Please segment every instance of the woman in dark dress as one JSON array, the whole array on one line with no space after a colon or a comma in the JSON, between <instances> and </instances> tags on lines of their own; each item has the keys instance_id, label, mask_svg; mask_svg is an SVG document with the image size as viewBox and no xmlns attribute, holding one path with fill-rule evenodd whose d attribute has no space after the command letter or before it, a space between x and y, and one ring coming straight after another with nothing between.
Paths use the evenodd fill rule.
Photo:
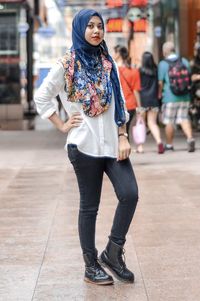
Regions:
<instances>
[{"instance_id":1,"label":"woman in dark dress","mask_svg":"<svg viewBox=\"0 0 200 301\"><path fill-rule=\"evenodd\" d=\"M142 58L142 65L140 69L141 85L140 97L141 99L141 107L136 110L139 112L145 121L147 118L147 123L148 127L152 134L157 144L157 149L159 154L164 153L164 147L161 139L160 130L157 123L157 117L159 110L158 89L157 67L154 61L152 54L149 52L144 52Z\"/></svg>"}]
</instances>

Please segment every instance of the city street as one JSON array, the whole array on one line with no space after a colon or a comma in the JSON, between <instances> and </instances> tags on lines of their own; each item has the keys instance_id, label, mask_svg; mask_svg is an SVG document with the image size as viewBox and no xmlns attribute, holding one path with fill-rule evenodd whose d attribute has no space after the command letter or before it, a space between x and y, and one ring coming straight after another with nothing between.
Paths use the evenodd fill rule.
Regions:
<instances>
[{"instance_id":1,"label":"city street","mask_svg":"<svg viewBox=\"0 0 200 301\"><path fill-rule=\"evenodd\" d=\"M200 189L200 133L195 133L197 151L189 154L186 150L186 142L181 132L176 133L174 153L169 151L162 155L157 154L153 139L149 134L144 154L131 153L131 159L139 185L140 197L136 213L127 237L126 250L126 262L128 267L134 271L136 280L134 284L125 284L116 280L114 285L101 287L83 282L84 268L77 230L77 219L79 198L77 185L72 167L63 148L65 143L65 135L52 128L44 129L40 128L33 131L0 131L0 284L0 301L109 301L113 300L124 301L200 301L200 295ZM113 188L105 175L100 209L98 214L96 244L100 253L105 247L111 226L114 212L117 203Z\"/></svg>"}]
</instances>

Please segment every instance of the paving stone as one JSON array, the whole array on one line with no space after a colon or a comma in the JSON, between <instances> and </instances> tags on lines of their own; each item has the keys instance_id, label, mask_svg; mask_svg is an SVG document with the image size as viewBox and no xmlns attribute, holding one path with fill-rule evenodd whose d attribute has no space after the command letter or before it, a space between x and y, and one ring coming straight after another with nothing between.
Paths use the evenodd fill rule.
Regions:
<instances>
[{"instance_id":1,"label":"paving stone","mask_svg":"<svg viewBox=\"0 0 200 301\"><path fill-rule=\"evenodd\" d=\"M78 189L73 169L64 150L65 136L51 128L46 131L0 131L0 266L0 301L69 301L73 300L82 301L113 301L199 301L200 291L198 281L200 277L200 238L199 234L200 224L200 187L199 183L200 167L200 151L199 134L196 134L197 142L197 151L193 153L187 153L185 139L179 132L175 137L175 152L158 155L152 138L148 136L144 154L131 153L131 159L139 186L140 198L134 219L127 236L126 251L126 263L134 271L136 278L135 284L125 284L116 280L113 286L103 287L87 284L83 281L84 265L79 244L77 219L79 203ZM96 244L100 253L107 242L117 202L112 186L105 175L103 186L102 197L97 222L96 233Z\"/></svg>"}]
</instances>

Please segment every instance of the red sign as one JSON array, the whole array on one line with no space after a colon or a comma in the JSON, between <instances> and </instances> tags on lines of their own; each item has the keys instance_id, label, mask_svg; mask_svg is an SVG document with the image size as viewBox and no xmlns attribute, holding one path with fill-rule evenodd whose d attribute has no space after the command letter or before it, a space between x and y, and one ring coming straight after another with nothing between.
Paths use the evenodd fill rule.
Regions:
<instances>
[{"instance_id":1,"label":"red sign","mask_svg":"<svg viewBox=\"0 0 200 301\"><path fill-rule=\"evenodd\" d=\"M123 30L124 20L121 18L111 18L107 20L106 25L106 32L123 32ZM132 25L133 27L134 32L146 32L148 28L148 20L144 19L138 19L140 20L136 20L133 22L128 21L128 27L130 28Z\"/></svg>"},{"instance_id":2,"label":"red sign","mask_svg":"<svg viewBox=\"0 0 200 301\"><path fill-rule=\"evenodd\" d=\"M132 7L130 6L135 6L142 7L147 5L148 4L148 0L129 0L129 6Z\"/></svg>"},{"instance_id":3,"label":"red sign","mask_svg":"<svg viewBox=\"0 0 200 301\"><path fill-rule=\"evenodd\" d=\"M142 19L134 21L134 32L146 32L147 30L148 25L148 21L145 19Z\"/></svg>"},{"instance_id":4,"label":"red sign","mask_svg":"<svg viewBox=\"0 0 200 301\"><path fill-rule=\"evenodd\" d=\"M106 6L108 6L110 8L120 7L123 6L123 0L107 0L106 2Z\"/></svg>"},{"instance_id":5,"label":"red sign","mask_svg":"<svg viewBox=\"0 0 200 301\"><path fill-rule=\"evenodd\" d=\"M122 32L123 26L123 19L121 18L111 18L107 20L106 25L106 31L109 32Z\"/></svg>"}]
</instances>

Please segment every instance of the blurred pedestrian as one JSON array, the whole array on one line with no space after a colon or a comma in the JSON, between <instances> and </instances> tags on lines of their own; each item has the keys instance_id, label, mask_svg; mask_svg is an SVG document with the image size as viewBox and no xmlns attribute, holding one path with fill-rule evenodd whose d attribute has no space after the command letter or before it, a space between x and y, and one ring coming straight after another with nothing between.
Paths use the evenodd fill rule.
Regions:
<instances>
[{"instance_id":1,"label":"blurred pedestrian","mask_svg":"<svg viewBox=\"0 0 200 301\"><path fill-rule=\"evenodd\" d=\"M188 152L195 152L195 141L193 137L191 125L189 117L190 96L189 85L189 73L190 69L189 62L184 58L180 58L175 52L175 48L173 42L167 42L163 44L163 52L164 60L161 61L158 66L158 75L159 83L160 95L162 95L162 120L165 127L166 141L165 150L174 150L173 142L174 136L174 128L175 124L180 125L187 139L187 146Z\"/></svg>"},{"instance_id":2,"label":"blurred pedestrian","mask_svg":"<svg viewBox=\"0 0 200 301\"><path fill-rule=\"evenodd\" d=\"M192 96L192 107L190 111L192 116L192 119L194 123L195 128L200 128L200 46L199 46L196 51L196 54L193 61L192 60L191 68L191 72L192 88L191 92Z\"/></svg>"},{"instance_id":3,"label":"blurred pedestrian","mask_svg":"<svg viewBox=\"0 0 200 301\"><path fill-rule=\"evenodd\" d=\"M159 154L164 153L164 147L161 138L160 130L157 123L157 118L159 110L158 89L158 84L157 67L154 61L153 55L149 52L145 51L142 56L142 64L140 69L141 87L140 95L141 101L141 106L137 110L141 115L144 120L147 120L147 124L149 129L153 136L157 144L157 150Z\"/></svg>"},{"instance_id":4,"label":"blurred pedestrian","mask_svg":"<svg viewBox=\"0 0 200 301\"><path fill-rule=\"evenodd\" d=\"M139 72L136 68L131 68L131 61L128 50L127 48L123 46L118 45L114 47L114 53L113 57L117 63L120 77L120 80L123 92L125 99L126 105L129 115L129 120L126 125L126 129L129 136L130 134L130 128L131 122L134 117L136 113L136 107L141 105L140 104L140 98L139 94L140 88L140 79Z\"/></svg>"},{"instance_id":5,"label":"blurred pedestrian","mask_svg":"<svg viewBox=\"0 0 200 301\"><path fill-rule=\"evenodd\" d=\"M108 51L104 38L104 25L102 17L99 13L91 9L83 9L74 17L72 25L72 47L51 71L36 94L35 99L38 111L44 118L49 118L60 131L68 134L66 143L69 157L75 171L80 192L79 229L79 237L85 263L85 281L96 284L113 284L113 279L101 266L106 266L119 280L130 283L134 281L134 274L127 268L123 258L124 246L128 230L134 214L138 199L138 190L135 176L129 158L131 148L127 138L126 127L126 115L123 96L120 89L120 85L116 66ZM104 172L108 175L113 185L119 202L116 210L112 227L107 246L98 259L95 243L95 226L100 200L103 177ZM69 115L69 120L64 123L55 112L55 108L52 106L51 99L59 94L64 107Z\"/></svg>"}]
</instances>

